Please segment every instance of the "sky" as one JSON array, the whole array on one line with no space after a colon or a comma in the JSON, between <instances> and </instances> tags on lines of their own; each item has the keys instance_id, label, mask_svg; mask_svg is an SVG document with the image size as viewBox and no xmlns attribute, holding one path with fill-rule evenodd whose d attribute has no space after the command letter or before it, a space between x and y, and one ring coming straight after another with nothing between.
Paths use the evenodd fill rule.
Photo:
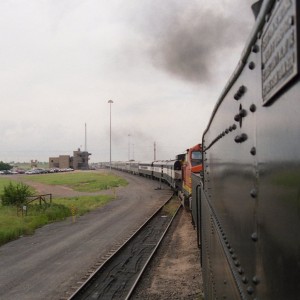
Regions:
<instances>
[{"instance_id":1,"label":"sky","mask_svg":"<svg viewBox=\"0 0 300 300\"><path fill-rule=\"evenodd\" d=\"M0 0L0 89L1 103L0 134L1 140L0 161L11 162L48 161L50 156L71 155L78 149L90 151L90 162L109 161L110 145L110 119L112 140L111 152L113 161L133 159L141 161L152 161L154 157L154 142L156 146L156 159L173 159L176 155L200 142L217 100L238 62L254 22L254 18L250 6L254 1L235 0L72 0Z\"/></svg>"}]
</instances>

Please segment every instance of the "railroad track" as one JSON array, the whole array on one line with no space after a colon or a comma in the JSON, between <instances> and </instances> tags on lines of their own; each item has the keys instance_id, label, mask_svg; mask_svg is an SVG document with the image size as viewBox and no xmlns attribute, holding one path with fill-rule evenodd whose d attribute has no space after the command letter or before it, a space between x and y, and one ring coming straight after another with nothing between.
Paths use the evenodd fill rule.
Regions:
<instances>
[{"instance_id":1,"label":"railroad track","mask_svg":"<svg viewBox=\"0 0 300 300\"><path fill-rule=\"evenodd\" d=\"M178 202L176 206L176 213L173 215L167 212L166 207L170 204L171 198L155 212L128 240L116 250L109 254L105 260L94 270L80 283L80 287L76 289L68 299L70 300L87 299L129 299L143 273L143 272L158 248L180 207Z\"/></svg>"}]
</instances>

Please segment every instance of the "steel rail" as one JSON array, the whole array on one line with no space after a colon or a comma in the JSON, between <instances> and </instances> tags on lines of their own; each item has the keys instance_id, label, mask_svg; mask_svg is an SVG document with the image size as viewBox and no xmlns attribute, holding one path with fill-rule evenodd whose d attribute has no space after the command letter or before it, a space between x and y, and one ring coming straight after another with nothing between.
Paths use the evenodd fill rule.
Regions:
<instances>
[{"instance_id":1,"label":"steel rail","mask_svg":"<svg viewBox=\"0 0 300 300\"><path fill-rule=\"evenodd\" d=\"M180 204L176 211L162 235L157 244L153 250L149 257L145 263L139 274L132 287L128 293L125 299L126 300L130 299L131 296L141 278L146 268L152 259L157 250L173 222L174 218L176 217L178 212L182 207Z\"/></svg>"},{"instance_id":2,"label":"steel rail","mask_svg":"<svg viewBox=\"0 0 300 300\"><path fill-rule=\"evenodd\" d=\"M121 253L122 250L146 227L153 218L158 215L158 214L168 202L172 199L174 195L173 195L166 201L149 217L147 219L130 237L126 239L126 240L117 250L113 251L107 259L89 275L89 276L68 298L68 300L75 300L86 287L94 278L98 274L102 271L100 270L107 266L107 265L113 261L114 257ZM179 209L180 208L178 208L174 216L171 218L170 222L167 227L168 229L172 222ZM146 267L147 266L144 266L138 277L140 278ZM158 247L156 244L154 253L151 253L151 257L152 257ZM130 294L133 292L134 288L130 288ZM167 233L167 229L163 232L163 236ZM135 280L134 285L135 287L138 281L139 280ZM146 263L148 264L150 261L149 257ZM161 242L162 238L162 236L159 240L159 244Z\"/></svg>"}]
</instances>

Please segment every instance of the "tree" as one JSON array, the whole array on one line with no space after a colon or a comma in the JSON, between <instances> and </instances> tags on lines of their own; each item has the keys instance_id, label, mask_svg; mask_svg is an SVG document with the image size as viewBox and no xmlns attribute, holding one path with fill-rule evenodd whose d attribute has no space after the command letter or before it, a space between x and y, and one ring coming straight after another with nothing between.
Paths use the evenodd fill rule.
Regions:
<instances>
[{"instance_id":1,"label":"tree","mask_svg":"<svg viewBox=\"0 0 300 300\"><path fill-rule=\"evenodd\" d=\"M10 205L19 206L24 205L26 202L27 197L32 196L32 193L29 186L21 182L15 185L10 182L7 186L4 186L3 193L1 196L2 205L6 205L6 206Z\"/></svg>"},{"instance_id":2,"label":"tree","mask_svg":"<svg viewBox=\"0 0 300 300\"><path fill-rule=\"evenodd\" d=\"M8 170L12 169L12 166L8 164L3 162L4 161L0 161L0 170Z\"/></svg>"}]
</instances>

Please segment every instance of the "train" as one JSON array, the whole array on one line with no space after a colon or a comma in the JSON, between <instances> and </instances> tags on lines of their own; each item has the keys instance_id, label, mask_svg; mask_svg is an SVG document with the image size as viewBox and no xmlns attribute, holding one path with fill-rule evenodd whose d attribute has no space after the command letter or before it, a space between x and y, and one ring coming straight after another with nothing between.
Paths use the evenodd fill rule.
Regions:
<instances>
[{"instance_id":1,"label":"train","mask_svg":"<svg viewBox=\"0 0 300 300\"><path fill-rule=\"evenodd\" d=\"M201 144L198 144L186 150L187 153L179 154L172 160L159 160L144 162L146 161L136 161L132 160L124 162L122 161L113 161L108 163L104 163L105 167L127 172L132 174L146 177L151 179L155 179L170 186L177 194L178 192L183 206L191 208L192 196L192 189L191 174L194 173L200 174L202 170L202 149Z\"/></svg>"},{"instance_id":2,"label":"train","mask_svg":"<svg viewBox=\"0 0 300 300\"><path fill-rule=\"evenodd\" d=\"M216 103L209 121L198 146L190 148L185 154L179 155L173 161L120 163L114 167L144 176L164 181L177 191L185 205L189 207L197 234L197 241L200 252L205 299L300 299L300 130L300 55L300 2L295 0L262 0L252 5L255 17L255 23L245 46L238 64ZM195 149L197 160L194 167L192 160L191 149Z\"/></svg>"},{"instance_id":3,"label":"train","mask_svg":"<svg viewBox=\"0 0 300 300\"><path fill-rule=\"evenodd\" d=\"M198 243L201 248L201 260L203 275L205 299L300 299L300 142L300 113L299 50L300 2L295 0L265 0L257 2L253 6L256 18L255 25L248 39L238 65L218 100L202 137L203 157L203 181L193 176L193 186Z\"/></svg>"}]
</instances>

